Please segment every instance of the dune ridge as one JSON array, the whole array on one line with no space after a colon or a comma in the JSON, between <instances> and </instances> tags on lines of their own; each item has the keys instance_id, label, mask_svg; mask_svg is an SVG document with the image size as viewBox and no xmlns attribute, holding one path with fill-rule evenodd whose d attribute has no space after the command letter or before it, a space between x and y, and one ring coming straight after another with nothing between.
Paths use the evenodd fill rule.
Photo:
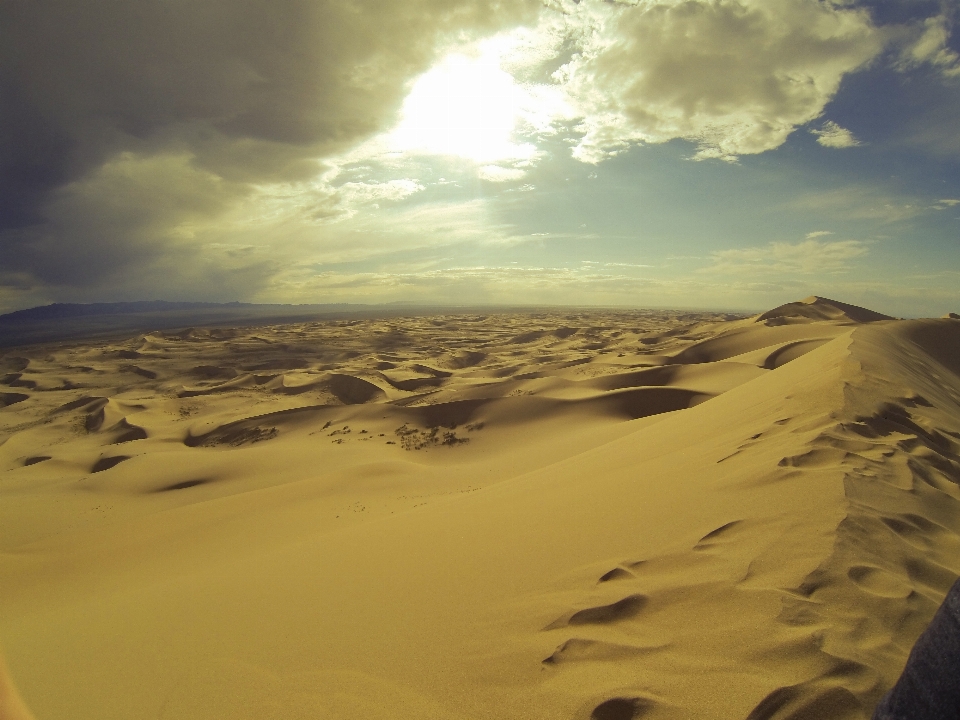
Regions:
<instances>
[{"instance_id":1,"label":"dune ridge","mask_svg":"<svg viewBox=\"0 0 960 720\"><path fill-rule=\"evenodd\" d=\"M446 316L149 333L121 343L19 348L0 357L4 395L18 395L0 413L0 634L14 675L39 718L205 717L570 718L577 720L867 718L960 569L960 328L954 319L901 321L816 296L755 317L651 312Z\"/></svg>"},{"instance_id":2,"label":"dune ridge","mask_svg":"<svg viewBox=\"0 0 960 720\"><path fill-rule=\"evenodd\" d=\"M769 326L787 323L803 323L823 320L855 324L891 320L895 318L865 308L818 296L811 296L803 300L783 305L763 313L756 318L756 322L762 322Z\"/></svg>"}]
</instances>

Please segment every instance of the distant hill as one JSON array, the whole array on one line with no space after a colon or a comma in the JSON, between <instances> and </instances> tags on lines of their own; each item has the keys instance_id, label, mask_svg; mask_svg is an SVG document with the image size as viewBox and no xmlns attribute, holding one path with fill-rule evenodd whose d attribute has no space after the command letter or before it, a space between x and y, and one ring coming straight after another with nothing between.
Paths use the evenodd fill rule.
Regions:
<instances>
[{"instance_id":1,"label":"distant hill","mask_svg":"<svg viewBox=\"0 0 960 720\"><path fill-rule=\"evenodd\" d=\"M60 303L26 309L0 315L0 349L49 342L61 342L197 326L244 326L322 320L341 320L451 313L490 312L491 308L416 305L408 303L393 303L378 305L337 303L333 304L271 304L148 301L80 304ZM503 306L496 309L502 312L521 309Z\"/></svg>"},{"instance_id":2,"label":"distant hill","mask_svg":"<svg viewBox=\"0 0 960 720\"><path fill-rule=\"evenodd\" d=\"M339 303L309 305L149 301L80 304L58 303L16 311L0 316L0 348L40 343L85 339L120 334L219 324L242 325L287 322L315 319L335 319L384 314L393 315L409 312L410 307L384 306Z\"/></svg>"},{"instance_id":3,"label":"distant hill","mask_svg":"<svg viewBox=\"0 0 960 720\"><path fill-rule=\"evenodd\" d=\"M342 311L351 308L361 308L366 306L343 304L313 305L297 305L255 304L235 302L224 303L198 302L138 301L134 302L100 303L85 304L77 303L58 303L26 309L0 315L0 325L37 322L70 318L110 315L129 315L133 314L207 311L225 315L269 312L274 313L292 311L299 313Z\"/></svg>"},{"instance_id":4,"label":"distant hill","mask_svg":"<svg viewBox=\"0 0 960 720\"><path fill-rule=\"evenodd\" d=\"M88 304L80 303L55 303L16 311L0 315L0 323L5 325L59 319L103 315L167 311L177 309L195 309L221 306L216 303L184 303L161 301L143 301L139 302L99 303Z\"/></svg>"}]
</instances>

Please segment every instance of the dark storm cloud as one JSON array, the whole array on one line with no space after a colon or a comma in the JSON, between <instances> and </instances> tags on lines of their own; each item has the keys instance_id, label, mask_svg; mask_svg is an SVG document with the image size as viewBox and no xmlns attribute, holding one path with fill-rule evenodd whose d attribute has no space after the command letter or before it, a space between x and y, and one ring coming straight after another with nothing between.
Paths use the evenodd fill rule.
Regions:
<instances>
[{"instance_id":1,"label":"dark storm cloud","mask_svg":"<svg viewBox=\"0 0 960 720\"><path fill-rule=\"evenodd\" d=\"M410 78L427 67L442 44L525 20L537 5L525 2L420 0L80 0L8 0L0 5L0 275L33 276L40 284L82 286L105 281L113 272L180 249L189 256L182 225L204 221L244 198L252 184L304 178L317 173L321 159L382 128L392 119Z\"/></svg>"}]
</instances>

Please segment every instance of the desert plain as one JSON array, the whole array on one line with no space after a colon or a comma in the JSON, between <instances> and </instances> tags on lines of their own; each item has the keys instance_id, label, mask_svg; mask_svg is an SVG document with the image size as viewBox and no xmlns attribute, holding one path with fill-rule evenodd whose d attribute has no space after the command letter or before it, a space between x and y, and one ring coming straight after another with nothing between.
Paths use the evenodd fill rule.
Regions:
<instances>
[{"instance_id":1,"label":"desert plain","mask_svg":"<svg viewBox=\"0 0 960 720\"><path fill-rule=\"evenodd\" d=\"M813 297L751 317L703 312L573 310L401 317L234 328L198 328L6 349L0 358L0 642L12 675L38 720L205 719L456 720L796 720L868 718L960 570L960 319L899 320L837 301Z\"/></svg>"}]
</instances>

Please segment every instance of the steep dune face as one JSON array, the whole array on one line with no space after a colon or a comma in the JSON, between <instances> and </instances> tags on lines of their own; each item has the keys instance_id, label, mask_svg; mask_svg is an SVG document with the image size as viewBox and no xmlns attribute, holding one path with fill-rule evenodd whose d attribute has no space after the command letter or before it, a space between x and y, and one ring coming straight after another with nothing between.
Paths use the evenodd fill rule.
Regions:
<instances>
[{"instance_id":1,"label":"steep dune face","mask_svg":"<svg viewBox=\"0 0 960 720\"><path fill-rule=\"evenodd\" d=\"M705 315L602 313L421 319L361 325L311 324L203 334L151 335L117 347L40 348L3 359L21 398L0 413L0 632L13 674L39 718L426 718L582 720L867 718L960 568L960 326L955 320L878 322L838 302L815 300L761 321Z\"/></svg>"},{"instance_id":2,"label":"steep dune face","mask_svg":"<svg viewBox=\"0 0 960 720\"><path fill-rule=\"evenodd\" d=\"M781 464L801 474L822 466L842 473L845 501L844 517L835 529L832 552L784 600L780 622L816 634L816 652L827 672L776 689L750 714L752 718L800 717L810 713L823 717L867 716L878 697L898 676L905 656L960 571L960 380L954 354L951 368L938 360L946 348L955 348L960 340L958 329L940 321L911 321L885 327L865 327L853 332L848 356L842 365L843 403L825 419L817 435Z\"/></svg>"}]
</instances>

